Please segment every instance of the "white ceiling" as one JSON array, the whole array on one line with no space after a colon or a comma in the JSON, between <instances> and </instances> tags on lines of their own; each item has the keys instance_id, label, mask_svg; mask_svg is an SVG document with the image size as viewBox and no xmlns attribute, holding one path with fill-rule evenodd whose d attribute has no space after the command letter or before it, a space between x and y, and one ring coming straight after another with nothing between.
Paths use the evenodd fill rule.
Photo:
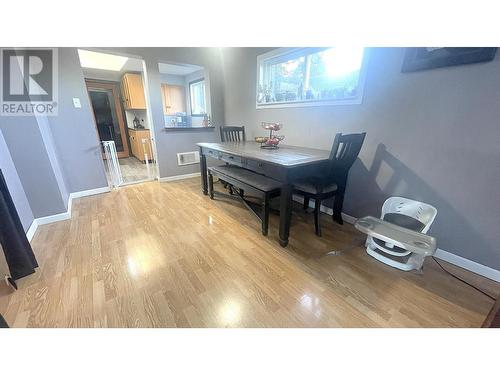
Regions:
<instances>
[{"instance_id":1,"label":"white ceiling","mask_svg":"<svg viewBox=\"0 0 500 375\"><path fill-rule=\"evenodd\" d=\"M203 69L203 67L201 66L186 64L177 64L159 63L159 70L161 74L184 75L190 74L192 73Z\"/></svg>"},{"instance_id":2,"label":"white ceiling","mask_svg":"<svg viewBox=\"0 0 500 375\"><path fill-rule=\"evenodd\" d=\"M128 57L126 61L120 70L100 69L93 68L99 66L99 61L101 61L103 66L110 65L107 60L111 61L115 60L117 55L104 53L99 50L98 54L99 59L94 61L92 67L84 67L82 68L85 78L99 79L115 81L119 81L124 72L139 72L143 71L143 61L140 59ZM181 64L159 63L159 72L162 74L166 74L183 76L205 69L201 66L189 64Z\"/></svg>"},{"instance_id":3,"label":"white ceiling","mask_svg":"<svg viewBox=\"0 0 500 375\"><path fill-rule=\"evenodd\" d=\"M128 57L126 61L119 71L106 69L100 69L85 67L81 67L85 78L97 79L115 81L119 81L125 72L139 72L143 71L143 61L139 59ZM99 52L103 61L103 66L106 62L105 59L108 55L112 59L115 55Z\"/></svg>"}]
</instances>

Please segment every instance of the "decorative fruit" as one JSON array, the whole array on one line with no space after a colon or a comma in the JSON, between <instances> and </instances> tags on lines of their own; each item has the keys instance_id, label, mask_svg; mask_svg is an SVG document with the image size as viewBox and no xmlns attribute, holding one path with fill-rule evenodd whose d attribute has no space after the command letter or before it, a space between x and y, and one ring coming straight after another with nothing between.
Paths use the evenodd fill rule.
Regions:
<instances>
[{"instance_id":1,"label":"decorative fruit","mask_svg":"<svg viewBox=\"0 0 500 375\"><path fill-rule=\"evenodd\" d=\"M259 136L261 137L255 137L255 142L260 143L265 143L267 142L269 138L267 137Z\"/></svg>"},{"instance_id":2,"label":"decorative fruit","mask_svg":"<svg viewBox=\"0 0 500 375\"><path fill-rule=\"evenodd\" d=\"M269 139L266 143L266 144L275 146L279 144L280 140L276 138L273 138Z\"/></svg>"}]
</instances>

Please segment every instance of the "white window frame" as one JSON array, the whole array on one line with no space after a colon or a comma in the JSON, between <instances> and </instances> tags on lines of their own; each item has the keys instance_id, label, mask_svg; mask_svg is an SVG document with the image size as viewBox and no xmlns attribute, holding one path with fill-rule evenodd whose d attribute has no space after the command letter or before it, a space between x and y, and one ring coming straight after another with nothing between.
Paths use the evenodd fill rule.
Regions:
<instances>
[{"instance_id":1,"label":"white window frame","mask_svg":"<svg viewBox=\"0 0 500 375\"><path fill-rule=\"evenodd\" d=\"M321 51L328 48L279 48L258 56L257 57L257 73L255 97L256 109L278 108L299 107L320 106L353 105L362 104L369 56L369 49L365 47L363 54L363 60L361 66L358 84L357 95L355 98L341 99L308 99L284 102L260 103L257 102L257 97L259 89L259 84L261 79L263 64L269 60L278 60L282 57L286 56L286 60L292 59L299 56L303 56L305 51L309 54Z\"/></svg>"},{"instance_id":2,"label":"white window frame","mask_svg":"<svg viewBox=\"0 0 500 375\"><path fill-rule=\"evenodd\" d=\"M188 85L190 105L190 115L193 117L201 117L205 116L208 112L207 90L206 84L207 84L205 77L204 77L197 79L190 82L189 83ZM193 114L193 110L192 106L193 102L193 96L191 88L193 84L197 84L202 83L203 81L204 91L205 109L205 113L197 114Z\"/></svg>"}]
</instances>

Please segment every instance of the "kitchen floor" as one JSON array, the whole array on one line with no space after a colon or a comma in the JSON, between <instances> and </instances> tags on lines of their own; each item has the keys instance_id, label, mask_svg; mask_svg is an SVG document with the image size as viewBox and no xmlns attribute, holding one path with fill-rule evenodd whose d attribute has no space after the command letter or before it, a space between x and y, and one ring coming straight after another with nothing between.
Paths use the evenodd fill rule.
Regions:
<instances>
[{"instance_id":1,"label":"kitchen floor","mask_svg":"<svg viewBox=\"0 0 500 375\"><path fill-rule=\"evenodd\" d=\"M125 158L119 159L119 162L124 183L150 179L152 174L152 164L149 165L150 173L148 173L148 168L146 164L141 162L136 157L132 157Z\"/></svg>"},{"instance_id":2,"label":"kitchen floor","mask_svg":"<svg viewBox=\"0 0 500 375\"><path fill-rule=\"evenodd\" d=\"M123 180L123 183L127 183L152 179L153 173L153 166L150 162L149 167L150 171L148 174L148 169L147 165L136 158L132 156L125 158L120 158L119 160L120 168ZM106 164L106 175L109 182L110 178L109 172Z\"/></svg>"}]
</instances>

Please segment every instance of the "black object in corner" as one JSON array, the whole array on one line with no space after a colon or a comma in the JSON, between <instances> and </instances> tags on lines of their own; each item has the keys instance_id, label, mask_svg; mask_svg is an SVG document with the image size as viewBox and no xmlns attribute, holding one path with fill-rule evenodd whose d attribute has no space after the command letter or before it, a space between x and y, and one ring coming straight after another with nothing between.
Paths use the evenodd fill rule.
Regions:
<instances>
[{"instance_id":1,"label":"black object in corner","mask_svg":"<svg viewBox=\"0 0 500 375\"><path fill-rule=\"evenodd\" d=\"M6 183L2 171L0 170L0 243L4 252L6 261L9 268L11 279L14 281L33 273L38 266L37 262L30 244L27 238Z\"/></svg>"},{"instance_id":2,"label":"black object in corner","mask_svg":"<svg viewBox=\"0 0 500 375\"><path fill-rule=\"evenodd\" d=\"M9 327L2 315L0 313L0 328L9 328Z\"/></svg>"}]
</instances>

